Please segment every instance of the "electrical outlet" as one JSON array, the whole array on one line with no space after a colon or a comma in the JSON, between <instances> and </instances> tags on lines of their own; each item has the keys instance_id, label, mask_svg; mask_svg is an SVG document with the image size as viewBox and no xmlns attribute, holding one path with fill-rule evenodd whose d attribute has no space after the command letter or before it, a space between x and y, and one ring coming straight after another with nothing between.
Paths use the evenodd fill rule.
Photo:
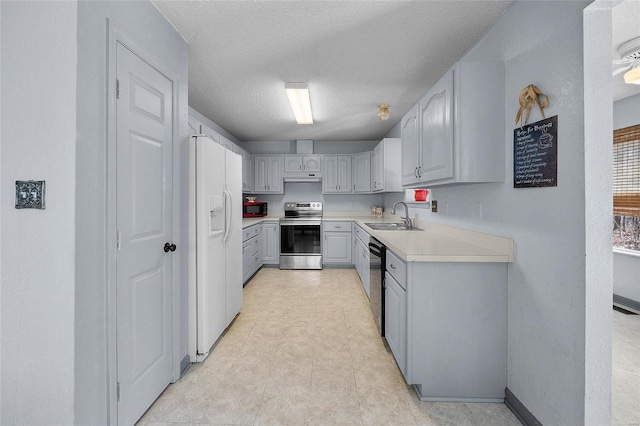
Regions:
<instances>
[{"instance_id":1,"label":"electrical outlet","mask_svg":"<svg viewBox=\"0 0 640 426\"><path fill-rule=\"evenodd\" d=\"M437 200L432 200L431 203L431 211L437 214L438 210Z\"/></svg>"},{"instance_id":2,"label":"electrical outlet","mask_svg":"<svg viewBox=\"0 0 640 426\"><path fill-rule=\"evenodd\" d=\"M478 202L476 202L475 205L475 217L478 218L482 218L482 203Z\"/></svg>"},{"instance_id":3,"label":"electrical outlet","mask_svg":"<svg viewBox=\"0 0 640 426\"><path fill-rule=\"evenodd\" d=\"M45 209L45 181L36 181L31 180L27 181L15 181L15 208L18 209L32 208L37 209Z\"/></svg>"}]
</instances>

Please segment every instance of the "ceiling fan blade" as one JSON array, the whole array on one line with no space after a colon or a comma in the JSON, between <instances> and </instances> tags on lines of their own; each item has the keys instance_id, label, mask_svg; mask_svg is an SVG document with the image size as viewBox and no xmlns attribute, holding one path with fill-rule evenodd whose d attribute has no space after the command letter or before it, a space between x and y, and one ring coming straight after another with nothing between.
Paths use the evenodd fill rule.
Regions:
<instances>
[{"instance_id":1,"label":"ceiling fan blade","mask_svg":"<svg viewBox=\"0 0 640 426\"><path fill-rule=\"evenodd\" d=\"M613 60L612 59L612 63L615 65L621 65L635 62L633 58L621 58L623 59Z\"/></svg>"},{"instance_id":2,"label":"ceiling fan blade","mask_svg":"<svg viewBox=\"0 0 640 426\"><path fill-rule=\"evenodd\" d=\"M617 69L612 72L612 76L615 76L620 74L628 70L632 67L633 63L630 63L628 66L620 68Z\"/></svg>"}]
</instances>

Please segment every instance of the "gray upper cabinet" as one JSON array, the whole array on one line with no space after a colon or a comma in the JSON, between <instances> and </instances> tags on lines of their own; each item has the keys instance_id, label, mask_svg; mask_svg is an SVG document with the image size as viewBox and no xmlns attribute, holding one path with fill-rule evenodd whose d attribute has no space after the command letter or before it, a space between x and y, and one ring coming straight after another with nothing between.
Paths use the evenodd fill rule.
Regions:
<instances>
[{"instance_id":1,"label":"gray upper cabinet","mask_svg":"<svg viewBox=\"0 0 640 426\"><path fill-rule=\"evenodd\" d=\"M253 192L258 193L283 193L283 181L282 172L283 168L282 164L283 158L282 156L267 156L258 155L253 156L254 166L254 185Z\"/></svg>"},{"instance_id":2,"label":"gray upper cabinet","mask_svg":"<svg viewBox=\"0 0 640 426\"><path fill-rule=\"evenodd\" d=\"M291 173L295 174L304 173L320 173L322 165L322 157L319 155L284 155L284 173Z\"/></svg>"},{"instance_id":3,"label":"gray upper cabinet","mask_svg":"<svg viewBox=\"0 0 640 426\"><path fill-rule=\"evenodd\" d=\"M371 192L371 152L364 152L366 153L354 154L352 158L353 170L353 193Z\"/></svg>"},{"instance_id":4,"label":"gray upper cabinet","mask_svg":"<svg viewBox=\"0 0 640 426\"><path fill-rule=\"evenodd\" d=\"M201 123L193 117L189 116L188 119L188 126L189 136L191 136L196 135L201 133Z\"/></svg>"},{"instance_id":5,"label":"gray upper cabinet","mask_svg":"<svg viewBox=\"0 0 640 426\"><path fill-rule=\"evenodd\" d=\"M251 154L247 151L243 149L241 153L242 159L242 188L243 192L251 192L252 188L252 171Z\"/></svg>"},{"instance_id":6,"label":"gray upper cabinet","mask_svg":"<svg viewBox=\"0 0 640 426\"><path fill-rule=\"evenodd\" d=\"M402 185L406 187L431 186L480 182L504 182L505 173L504 110L499 106L504 105L504 64L500 62L459 62L443 76L401 120L402 142Z\"/></svg>"},{"instance_id":7,"label":"gray upper cabinet","mask_svg":"<svg viewBox=\"0 0 640 426\"><path fill-rule=\"evenodd\" d=\"M352 155L340 155L336 156L332 155L324 155L323 193L352 193Z\"/></svg>"},{"instance_id":8,"label":"gray upper cabinet","mask_svg":"<svg viewBox=\"0 0 640 426\"><path fill-rule=\"evenodd\" d=\"M371 167L371 192L400 192L404 191L401 181L401 138L385 138L376 146L372 154Z\"/></svg>"}]
</instances>

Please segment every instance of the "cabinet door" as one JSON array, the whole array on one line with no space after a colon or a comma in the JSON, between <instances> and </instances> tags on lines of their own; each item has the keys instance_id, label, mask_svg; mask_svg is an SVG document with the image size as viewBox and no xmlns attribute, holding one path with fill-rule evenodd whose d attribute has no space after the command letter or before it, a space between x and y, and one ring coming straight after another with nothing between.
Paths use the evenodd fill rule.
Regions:
<instances>
[{"instance_id":1,"label":"cabinet door","mask_svg":"<svg viewBox=\"0 0 640 426\"><path fill-rule=\"evenodd\" d=\"M303 169L303 157L299 156L284 156L284 173L290 173L301 172Z\"/></svg>"},{"instance_id":2,"label":"cabinet door","mask_svg":"<svg viewBox=\"0 0 640 426\"><path fill-rule=\"evenodd\" d=\"M251 248L252 244L251 239L243 243L243 282L246 282L252 273L253 263L253 254Z\"/></svg>"},{"instance_id":3,"label":"cabinet door","mask_svg":"<svg viewBox=\"0 0 640 426\"><path fill-rule=\"evenodd\" d=\"M263 223L263 244L264 242L263 250L264 258L263 260L265 264L279 264L279 234L278 223Z\"/></svg>"},{"instance_id":4,"label":"cabinet door","mask_svg":"<svg viewBox=\"0 0 640 426\"><path fill-rule=\"evenodd\" d=\"M352 155L347 155L345 156L338 156L338 192L343 193L348 193L352 192Z\"/></svg>"},{"instance_id":5,"label":"cabinet door","mask_svg":"<svg viewBox=\"0 0 640 426\"><path fill-rule=\"evenodd\" d=\"M268 176L268 171L269 167L268 162L268 158L263 156L254 156L254 191L259 192L264 192L267 190Z\"/></svg>"},{"instance_id":6,"label":"cabinet door","mask_svg":"<svg viewBox=\"0 0 640 426\"><path fill-rule=\"evenodd\" d=\"M317 173L321 172L321 160L322 162L321 156L317 155L318 156L304 156L303 158L302 171L310 173Z\"/></svg>"},{"instance_id":7,"label":"cabinet door","mask_svg":"<svg viewBox=\"0 0 640 426\"><path fill-rule=\"evenodd\" d=\"M410 185L418 182L418 161L419 157L418 130L418 113L419 103L405 115L401 121L401 142L402 164L402 185Z\"/></svg>"},{"instance_id":8,"label":"cabinet door","mask_svg":"<svg viewBox=\"0 0 640 426\"><path fill-rule=\"evenodd\" d=\"M282 157L278 156L273 157L268 157L268 178L267 191L281 193L283 190L283 180L282 173L283 169L282 162Z\"/></svg>"},{"instance_id":9,"label":"cabinet door","mask_svg":"<svg viewBox=\"0 0 640 426\"><path fill-rule=\"evenodd\" d=\"M453 81L453 72L449 71L429 91L419 102L420 110L418 121L419 127L418 131L421 148L420 163L418 167L418 175L420 182L425 182L449 178L453 177L454 172L453 163L453 124L452 119L453 113L452 109Z\"/></svg>"},{"instance_id":10,"label":"cabinet door","mask_svg":"<svg viewBox=\"0 0 640 426\"><path fill-rule=\"evenodd\" d=\"M243 150L242 155L242 176L243 174L242 182L242 187L244 192L250 192L252 188L252 173L251 160L251 156L248 152Z\"/></svg>"},{"instance_id":11,"label":"cabinet door","mask_svg":"<svg viewBox=\"0 0 640 426\"><path fill-rule=\"evenodd\" d=\"M201 124L199 121L192 117L188 117L188 126L189 136L200 134L201 134Z\"/></svg>"},{"instance_id":12,"label":"cabinet door","mask_svg":"<svg viewBox=\"0 0 640 426\"><path fill-rule=\"evenodd\" d=\"M359 154L353 155L353 192L371 192L371 153L363 153Z\"/></svg>"},{"instance_id":13,"label":"cabinet door","mask_svg":"<svg viewBox=\"0 0 640 426\"><path fill-rule=\"evenodd\" d=\"M323 186L323 193L334 193L338 192L338 183L337 179L338 175L338 156L324 156L324 163Z\"/></svg>"},{"instance_id":14,"label":"cabinet door","mask_svg":"<svg viewBox=\"0 0 640 426\"><path fill-rule=\"evenodd\" d=\"M389 273L385 273L385 336L390 348L403 375L406 375L406 309L407 301L406 292Z\"/></svg>"},{"instance_id":15,"label":"cabinet door","mask_svg":"<svg viewBox=\"0 0 640 426\"><path fill-rule=\"evenodd\" d=\"M331 264L338 263L351 263L351 232L324 232L323 259L323 263Z\"/></svg>"},{"instance_id":16,"label":"cabinet door","mask_svg":"<svg viewBox=\"0 0 640 426\"><path fill-rule=\"evenodd\" d=\"M384 191L384 157L383 142L380 142L375 148L372 157L372 181L371 183L373 192Z\"/></svg>"}]
</instances>

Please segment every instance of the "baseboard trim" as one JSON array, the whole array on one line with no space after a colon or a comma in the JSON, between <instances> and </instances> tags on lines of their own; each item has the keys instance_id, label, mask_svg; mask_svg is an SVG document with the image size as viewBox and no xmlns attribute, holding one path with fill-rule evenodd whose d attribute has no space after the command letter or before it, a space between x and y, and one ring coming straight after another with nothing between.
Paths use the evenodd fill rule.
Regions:
<instances>
[{"instance_id":1,"label":"baseboard trim","mask_svg":"<svg viewBox=\"0 0 640 426\"><path fill-rule=\"evenodd\" d=\"M614 294L613 297L613 303L617 305L619 305L624 308L627 307L627 308L631 308L633 311L640 312L640 302L638 302L638 301L621 296Z\"/></svg>"},{"instance_id":2,"label":"baseboard trim","mask_svg":"<svg viewBox=\"0 0 640 426\"><path fill-rule=\"evenodd\" d=\"M526 426L543 426L536 418L520 401L508 388L505 388L505 404L515 415L522 424Z\"/></svg>"},{"instance_id":3,"label":"baseboard trim","mask_svg":"<svg viewBox=\"0 0 640 426\"><path fill-rule=\"evenodd\" d=\"M180 377L181 377L184 375L190 366L190 359L189 355L186 355L182 360L180 364L180 372L181 370Z\"/></svg>"}]
</instances>

